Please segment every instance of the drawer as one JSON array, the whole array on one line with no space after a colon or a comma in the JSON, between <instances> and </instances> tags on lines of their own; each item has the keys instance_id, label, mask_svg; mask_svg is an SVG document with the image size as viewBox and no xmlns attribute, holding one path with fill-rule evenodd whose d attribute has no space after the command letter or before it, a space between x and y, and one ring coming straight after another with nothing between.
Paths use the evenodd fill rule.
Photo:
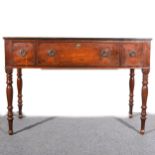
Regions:
<instances>
[{"instance_id":1,"label":"drawer","mask_svg":"<svg viewBox=\"0 0 155 155\"><path fill-rule=\"evenodd\" d=\"M122 66L126 67L130 67L134 66L135 67L139 67L143 65L143 44L141 43L124 43L121 45L122 49L122 55L121 60Z\"/></svg>"},{"instance_id":2,"label":"drawer","mask_svg":"<svg viewBox=\"0 0 155 155\"><path fill-rule=\"evenodd\" d=\"M109 42L104 43L100 43L72 42L47 42L43 42L38 44L37 57L37 63L38 65L42 65L56 67L104 67L119 66L119 57L118 46L112 43L107 43Z\"/></svg>"},{"instance_id":3,"label":"drawer","mask_svg":"<svg viewBox=\"0 0 155 155\"><path fill-rule=\"evenodd\" d=\"M25 66L34 65L35 61L35 57L34 44L33 42L14 42L12 46L13 46L12 51L12 59L13 65L23 65Z\"/></svg>"}]
</instances>

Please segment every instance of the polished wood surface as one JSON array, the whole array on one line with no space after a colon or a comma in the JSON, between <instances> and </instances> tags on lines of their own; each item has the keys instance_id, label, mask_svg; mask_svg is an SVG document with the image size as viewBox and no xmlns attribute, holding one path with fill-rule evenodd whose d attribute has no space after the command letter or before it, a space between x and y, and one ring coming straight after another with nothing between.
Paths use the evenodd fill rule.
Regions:
<instances>
[{"instance_id":1,"label":"polished wood surface","mask_svg":"<svg viewBox=\"0 0 155 155\"><path fill-rule=\"evenodd\" d=\"M130 69L129 90L130 90L129 101L129 117L132 117L133 100L134 82L134 69L138 68L142 69L143 78L142 93L142 103L141 124L141 128L140 133L143 134L145 129L146 109L147 98L148 90L147 86L148 80L148 75L150 68L150 47L151 39L147 38L55 38L23 37L4 37L5 43L5 63L7 78L7 88L8 110L9 134L13 134L13 125L12 100L13 96L12 79L12 70L17 67L17 80L18 96L19 118L23 117L22 116L22 68L41 68L45 69L48 68L52 69L67 68L79 68L84 69L88 68L103 69L114 69L125 68Z\"/></svg>"}]
</instances>

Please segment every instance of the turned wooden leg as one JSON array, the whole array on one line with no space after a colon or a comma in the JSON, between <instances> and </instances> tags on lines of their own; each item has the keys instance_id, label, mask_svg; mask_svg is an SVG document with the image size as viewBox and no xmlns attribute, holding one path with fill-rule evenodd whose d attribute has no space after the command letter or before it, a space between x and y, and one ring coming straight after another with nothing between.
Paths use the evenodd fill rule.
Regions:
<instances>
[{"instance_id":1,"label":"turned wooden leg","mask_svg":"<svg viewBox=\"0 0 155 155\"><path fill-rule=\"evenodd\" d=\"M8 130L9 135L12 135L13 133L13 111L12 113L13 108L12 104L13 98L13 94L12 79L12 73L13 69L12 68L10 69L11 68L6 68L7 80L7 86L6 90L7 96L8 107L8 111L7 120L8 118L9 132Z\"/></svg>"},{"instance_id":2,"label":"turned wooden leg","mask_svg":"<svg viewBox=\"0 0 155 155\"><path fill-rule=\"evenodd\" d=\"M18 102L19 114L19 118L22 118L22 71L20 67L18 70L17 68L17 81L18 95Z\"/></svg>"},{"instance_id":3,"label":"turned wooden leg","mask_svg":"<svg viewBox=\"0 0 155 155\"><path fill-rule=\"evenodd\" d=\"M141 128L140 133L143 134L144 134L145 128L146 113L147 103L148 89L148 79L149 69L142 69L143 76L142 87L142 104L141 109L142 107L141 118Z\"/></svg>"},{"instance_id":4,"label":"turned wooden leg","mask_svg":"<svg viewBox=\"0 0 155 155\"><path fill-rule=\"evenodd\" d=\"M129 99L129 118L132 118L133 102L133 98L134 94L133 95L134 89L134 77L135 73L134 75L134 69L130 69L130 75L129 86L130 90Z\"/></svg>"}]
</instances>

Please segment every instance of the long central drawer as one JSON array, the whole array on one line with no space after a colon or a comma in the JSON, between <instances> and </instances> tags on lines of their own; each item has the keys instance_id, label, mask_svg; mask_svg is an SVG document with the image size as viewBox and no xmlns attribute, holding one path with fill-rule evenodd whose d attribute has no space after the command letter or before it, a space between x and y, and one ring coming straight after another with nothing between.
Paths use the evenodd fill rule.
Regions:
<instances>
[{"instance_id":1,"label":"long central drawer","mask_svg":"<svg viewBox=\"0 0 155 155\"><path fill-rule=\"evenodd\" d=\"M44 42L46 43L41 43L38 45L37 56L37 65L54 66L66 67L69 66L78 67L105 66L119 66L119 52L118 47L116 44L108 43L78 43L80 42L74 43L63 42L55 43L48 43Z\"/></svg>"}]
</instances>

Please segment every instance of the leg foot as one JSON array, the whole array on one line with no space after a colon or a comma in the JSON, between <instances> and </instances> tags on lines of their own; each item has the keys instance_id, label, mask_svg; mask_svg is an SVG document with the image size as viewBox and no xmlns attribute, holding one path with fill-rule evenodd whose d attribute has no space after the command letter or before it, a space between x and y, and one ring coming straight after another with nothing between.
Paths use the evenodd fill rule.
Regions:
<instances>
[{"instance_id":1,"label":"leg foot","mask_svg":"<svg viewBox=\"0 0 155 155\"><path fill-rule=\"evenodd\" d=\"M131 114L129 114L129 118L132 118L134 116Z\"/></svg>"},{"instance_id":2,"label":"leg foot","mask_svg":"<svg viewBox=\"0 0 155 155\"><path fill-rule=\"evenodd\" d=\"M23 118L23 114L19 114L18 118L21 119Z\"/></svg>"},{"instance_id":3,"label":"leg foot","mask_svg":"<svg viewBox=\"0 0 155 155\"><path fill-rule=\"evenodd\" d=\"M9 130L8 133L9 135L13 135L13 131L11 130Z\"/></svg>"},{"instance_id":4,"label":"leg foot","mask_svg":"<svg viewBox=\"0 0 155 155\"><path fill-rule=\"evenodd\" d=\"M144 135L144 130L140 130L140 134L143 135Z\"/></svg>"}]
</instances>

